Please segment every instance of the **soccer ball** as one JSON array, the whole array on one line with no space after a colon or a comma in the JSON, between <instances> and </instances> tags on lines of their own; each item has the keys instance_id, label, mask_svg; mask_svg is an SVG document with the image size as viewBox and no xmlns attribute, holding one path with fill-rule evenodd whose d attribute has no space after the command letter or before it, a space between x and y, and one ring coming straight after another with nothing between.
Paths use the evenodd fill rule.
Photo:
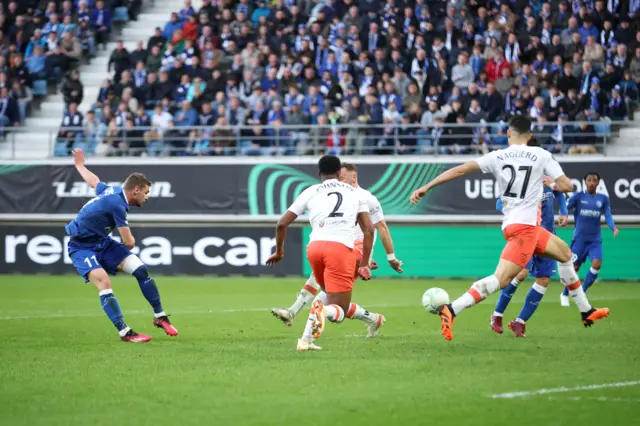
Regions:
<instances>
[{"instance_id":1,"label":"soccer ball","mask_svg":"<svg viewBox=\"0 0 640 426\"><path fill-rule=\"evenodd\" d=\"M450 303L450 299L448 293L444 290L440 288L429 288L424 294L422 300L423 305L425 309L429 312L434 314L438 314L442 310L443 306Z\"/></svg>"}]
</instances>

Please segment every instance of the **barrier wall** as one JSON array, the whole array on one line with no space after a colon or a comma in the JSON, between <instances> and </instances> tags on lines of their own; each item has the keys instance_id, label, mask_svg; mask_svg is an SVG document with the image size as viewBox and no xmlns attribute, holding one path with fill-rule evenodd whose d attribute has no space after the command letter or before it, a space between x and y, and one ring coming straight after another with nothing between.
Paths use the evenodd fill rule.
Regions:
<instances>
[{"instance_id":1,"label":"barrier wall","mask_svg":"<svg viewBox=\"0 0 640 426\"><path fill-rule=\"evenodd\" d=\"M505 243L498 225L488 226L395 226L391 228L396 256L404 262L404 276L428 278L477 278L487 276L493 272ZM617 238L613 238L611 231L607 228L603 228L603 265L599 278L611 280L640 280L640 270L637 266L640 258L640 228L623 228ZM398 276L388 265L384 249L379 239L375 245L374 259L381 267L375 272L375 276ZM558 235L567 242L571 241L573 228L558 229ZM305 228L304 233L305 245L308 240L310 228ZM303 261L303 271L310 274L310 267ZM586 275L587 267L581 269L581 276Z\"/></svg>"}]
</instances>

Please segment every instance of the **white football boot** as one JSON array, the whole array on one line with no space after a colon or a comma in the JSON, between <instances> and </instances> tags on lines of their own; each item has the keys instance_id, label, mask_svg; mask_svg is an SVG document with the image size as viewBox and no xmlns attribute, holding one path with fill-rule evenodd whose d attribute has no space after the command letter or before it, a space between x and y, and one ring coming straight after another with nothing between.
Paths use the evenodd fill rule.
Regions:
<instances>
[{"instance_id":1,"label":"white football boot","mask_svg":"<svg viewBox=\"0 0 640 426\"><path fill-rule=\"evenodd\" d=\"M377 336L380 328L385 324L386 320L385 316L381 314L378 314L378 319L377 321L373 323L367 324L368 333L367 334L367 338L372 338Z\"/></svg>"},{"instance_id":2,"label":"white football boot","mask_svg":"<svg viewBox=\"0 0 640 426\"><path fill-rule=\"evenodd\" d=\"M310 342L299 338L297 346L297 351L318 351L323 349L315 344L314 341Z\"/></svg>"},{"instance_id":3,"label":"white football boot","mask_svg":"<svg viewBox=\"0 0 640 426\"><path fill-rule=\"evenodd\" d=\"M284 325L288 327L292 326L294 321L295 317L291 312L289 309L277 308L273 308L271 311L274 317L278 318L280 320L284 323Z\"/></svg>"},{"instance_id":4,"label":"white football boot","mask_svg":"<svg viewBox=\"0 0 640 426\"><path fill-rule=\"evenodd\" d=\"M560 303L562 307L570 307L570 302L569 297L562 294L560 296Z\"/></svg>"}]
</instances>

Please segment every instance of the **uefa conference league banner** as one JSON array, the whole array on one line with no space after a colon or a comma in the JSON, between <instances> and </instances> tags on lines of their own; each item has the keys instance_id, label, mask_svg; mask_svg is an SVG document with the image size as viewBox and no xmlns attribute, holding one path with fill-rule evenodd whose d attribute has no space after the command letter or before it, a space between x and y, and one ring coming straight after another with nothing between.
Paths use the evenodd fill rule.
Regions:
<instances>
[{"instance_id":1,"label":"uefa conference league banner","mask_svg":"<svg viewBox=\"0 0 640 426\"><path fill-rule=\"evenodd\" d=\"M275 227L182 227L141 226L132 228L137 246L132 250L157 275L217 275L269 276L302 275L302 228L289 229L285 243L285 258L273 267L265 265L266 260L275 250ZM52 274L74 273L74 269L67 250L69 239L62 226L18 225L0 225L0 273L31 273L38 272ZM120 238L114 233L115 240Z\"/></svg>"},{"instance_id":2,"label":"uefa conference league banner","mask_svg":"<svg viewBox=\"0 0 640 426\"><path fill-rule=\"evenodd\" d=\"M154 183L150 192L150 199L143 209L130 213L169 214L182 214L188 220L188 214L206 214L280 215L305 188L318 182L316 165L310 161L304 164L225 164L184 162L155 164L112 164L90 165L90 169L108 184L121 184L128 174L136 171L146 174ZM408 201L412 191L456 163L424 162L409 162L373 163L358 164L360 184L378 197L386 215L494 215L497 190L493 176L476 174L437 188L418 206L411 206ZM72 165L47 164L0 165L0 214L75 214L95 193L85 184ZM598 191L609 195L615 215L637 215L640 210L640 161L574 161L562 163L564 170L572 179L576 190L582 190L582 177L589 171L599 172L603 178Z\"/></svg>"}]
</instances>

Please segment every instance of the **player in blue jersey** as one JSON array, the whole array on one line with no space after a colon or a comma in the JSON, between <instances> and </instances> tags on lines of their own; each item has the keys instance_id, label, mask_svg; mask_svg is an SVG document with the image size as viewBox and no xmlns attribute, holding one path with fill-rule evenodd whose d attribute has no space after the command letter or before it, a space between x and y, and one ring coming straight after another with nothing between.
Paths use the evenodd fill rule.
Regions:
<instances>
[{"instance_id":1,"label":"player in blue jersey","mask_svg":"<svg viewBox=\"0 0 640 426\"><path fill-rule=\"evenodd\" d=\"M136 278L143 294L154 310L154 326L161 328L170 336L175 336L179 333L170 322L162 307L159 292L153 279L149 275L147 266L135 255L129 251L136 245L126 217L130 206L140 207L147 201L151 183L143 174L133 173L127 178L122 187L111 187L101 182L99 178L85 167L84 153L80 148L73 151L76 169L88 185L95 189L96 196L85 204L74 219L65 226L66 233L71 237L68 246L69 256L80 275L97 287L102 307L119 332L121 340L131 342L146 342L150 340L150 336L135 333L125 322L118 302L114 295L108 274L115 275L118 270L130 274ZM116 227L123 242L118 242L109 236Z\"/></svg>"},{"instance_id":2,"label":"player in blue jersey","mask_svg":"<svg viewBox=\"0 0 640 426\"><path fill-rule=\"evenodd\" d=\"M515 292L519 283L525 280L530 274L535 278L535 282L527 294L524 305L515 320L507 324L516 337L526 337L526 323L535 312L545 293L551 277L556 274L556 261L540 256L533 256L523 270L502 290L496 305L495 311L492 316L490 324L493 331L499 334L503 334L503 315ZM559 206L559 226L566 226L568 213L566 199L563 193L550 189L554 182L549 178L545 178L545 182L541 210L541 226L555 235L554 199ZM502 201L499 197L496 204L496 209L502 213Z\"/></svg>"},{"instance_id":3,"label":"player in blue jersey","mask_svg":"<svg viewBox=\"0 0 640 426\"><path fill-rule=\"evenodd\" d=\"M571 245L574 267L577 272L588 257L591 263L590 269L586 276L582 286L585 293L597 279L602 263L601 215L604 215L608 227L612 230L614 238L618 236L618 230L611 213L610 202L608 196L596 193L601 178L597 172L588 172L584 178L586 191L576 192L569 200L568 208L574 210L575 229ZM561 296L561 306L569 306L568 294L563 292Z\"/></svg>"}]
</instances>

